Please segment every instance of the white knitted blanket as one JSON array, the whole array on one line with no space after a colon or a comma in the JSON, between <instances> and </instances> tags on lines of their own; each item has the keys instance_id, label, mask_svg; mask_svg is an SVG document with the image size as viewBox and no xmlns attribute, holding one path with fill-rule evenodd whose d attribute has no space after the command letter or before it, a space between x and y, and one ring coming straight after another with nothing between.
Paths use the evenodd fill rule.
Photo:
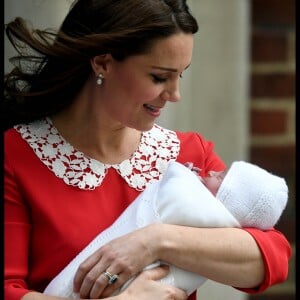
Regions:
<instances>
[{"instance_id":1,"label":"white knitted blanket","mask_svg":"<svg viewBox=\"0 0 300 300\"><path fill-rule=\"evenodd\" d=\"M194 173L186 167L179 163L171 161L161 181L153 183L144 190L120 216L112 225L97 236L51 281L44 291L44 294L65 297L72 299L79 299L79 295L73 292L73 279L78 267L84 260L109 241L140 228L153 223L164 223L182 225L196 227L241 227L239 223L231 214L222 203L213 196ZM185 290L189 295L207 280L199 275L176 267L171 264L169 274L164 278L161 281ZM157 262L152 265L157 267Z\"/></svg>"}]
</instances>

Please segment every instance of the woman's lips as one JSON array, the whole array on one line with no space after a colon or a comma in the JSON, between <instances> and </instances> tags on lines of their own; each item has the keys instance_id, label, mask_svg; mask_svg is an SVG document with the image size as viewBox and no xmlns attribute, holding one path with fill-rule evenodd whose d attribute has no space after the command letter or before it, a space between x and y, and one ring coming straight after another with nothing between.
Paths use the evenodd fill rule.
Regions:
<instances>
[{"instance_id":1,"label":"woman's lips","mask_svg":"<svg viewBox=\"0 0 300 300\"><path fill-rule=\"evenodd\" d=\"M153 116L157 117L159 116L161 112L161 108L156 107L148 104L144 104L145 109L146 107L147 112Z\"/></svg>"}]
</instances>

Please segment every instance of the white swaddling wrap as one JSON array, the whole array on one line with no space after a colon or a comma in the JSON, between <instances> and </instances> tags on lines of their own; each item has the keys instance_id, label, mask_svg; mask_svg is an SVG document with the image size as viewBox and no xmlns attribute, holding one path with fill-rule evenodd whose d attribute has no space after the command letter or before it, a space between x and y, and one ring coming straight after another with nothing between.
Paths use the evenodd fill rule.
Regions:
<instances>
[{"instance_id":1,"label":"white swaddling wrap","mask_svg":"<svg viewBox=\"0 0 300 300\"><path fill-rule=\"evenodd\" d=\"M153 223L164 223L182 225L196 227L240 227L239 223L220 201L215 198L192 171L180 163L174 162L170 162L166 171L163 176L162 180L153 183L146 188L127 208L111 226L99 234L51 281L44 291L44 294L56 296L67 297L71 299L79 299L79 295L73 292L73 279L79 265L99 248L114 239L140 228ZM162 282L170 284L186 291L189 296L192 293L207 280L205 278L194 273L170 265L170 271L167 276L161 279ZM157 262L152 265L157 267Z\"/></svg>"}]
</instances>

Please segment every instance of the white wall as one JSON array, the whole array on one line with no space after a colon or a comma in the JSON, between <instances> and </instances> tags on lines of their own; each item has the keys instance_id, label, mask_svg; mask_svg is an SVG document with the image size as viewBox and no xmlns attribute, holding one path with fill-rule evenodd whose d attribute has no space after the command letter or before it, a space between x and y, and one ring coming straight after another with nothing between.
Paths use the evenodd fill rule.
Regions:
<instances>
[{"instance_id":1,"label":"white wall","mask_svg":"<svg viewBox=\"0 0 300 300\"><path fill-rule=\"evenodd\" d=\"M6 23L18 16L20 16L27 20L31 22L33 26L37 27L41 27L41 29L48 28L58 28L71 4L72 0L4 0L4 22ZM4 47L4 63L5 71L8 71L11 67L8 61L8 59L14 51L10 44L5 42ZM6 36L5 39L6 42Z\"/></svg>"},{"instance_id":2,"label":"white wall","mask_svg":"<svg viewBox=\"0 0 300 300\"><path fill-rule=\"evenodd\" d=\"M228 165L235 160L248 158L248 126L249 100L248 96L249 84L249 55L250 5L248 0L193 0L189 2L193 12L199 23L199 31L195 36L195 46L192 64L182 80L182 86L181 101L175 105L169 103L168 110L161 116L160 123L165 126L173 129L198 131L208 139L214 141L216 151ZM232 288L208 280L198 291L198 300L240 300L247 299L247 295Z\"/></svg>"},{"instance_id":3,"label":"white wall","mask_svg":"<svg viewBox=\"0 0 300 300\"><path fill-rule=\"evenodd\" d=\"M184 76L182 83L182 95L180 103L168 105L168 111L163 114L160 120L161 124L175 129L188 130L194 130L199 132L209 139L215 142L216 150L227 164L237 159L246 159L248 155L248 107L249 41L249 17L250 9L248 0L195 0L189 1L193 12L199 23L199 31L195 36L195 45L192 64Z\"/></svg>"}]
</instances>

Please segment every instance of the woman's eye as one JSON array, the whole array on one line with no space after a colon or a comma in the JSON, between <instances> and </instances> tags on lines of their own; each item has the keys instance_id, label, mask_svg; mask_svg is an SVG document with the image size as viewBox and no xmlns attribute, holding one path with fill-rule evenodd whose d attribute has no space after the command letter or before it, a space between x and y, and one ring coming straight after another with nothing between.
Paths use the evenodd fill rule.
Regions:
<instances>
[{"instance_id":1,"label":"woman's eye","mask_svg":"<svg viewBox=\"0 0 300 300\"><path fill-rule=\"evenodd\" d=\"M166 82L167 78L165 78L158 76L154 74L150 75L152 76L154 83L162 83Z\"/></svg>"}]
</instances>

